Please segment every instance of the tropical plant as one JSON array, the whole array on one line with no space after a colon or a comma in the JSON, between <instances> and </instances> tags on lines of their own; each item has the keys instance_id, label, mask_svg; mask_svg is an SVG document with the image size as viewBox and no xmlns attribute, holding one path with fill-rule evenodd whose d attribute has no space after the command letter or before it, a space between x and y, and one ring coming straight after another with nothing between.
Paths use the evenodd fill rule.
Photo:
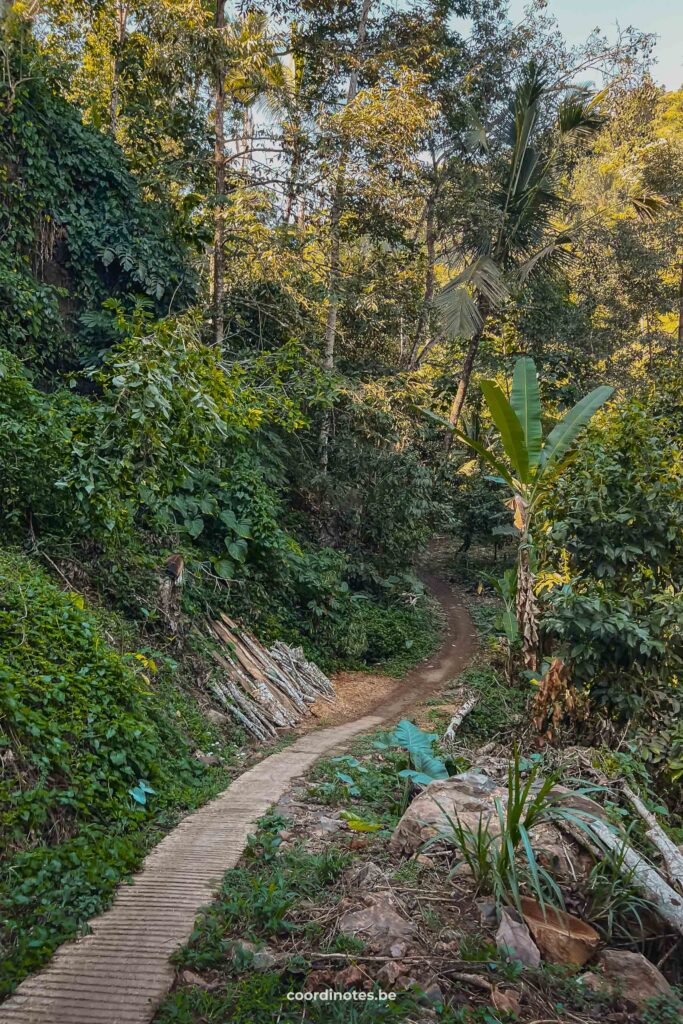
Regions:
<instances>
[{"instance_id":1,"label":"tropical plant","mask_svg":"<svg viewBox=\"0 0 683 1024\"><path fill-rule=\"evenodd\" d=\"M608 851L592 868L586 884L587 905L584 911L585 918L598 929L607 943L626 939L630 944L636 935L643 941L647 932L645 921L656 909L651 901L640 895L633 883L635 870L625 865L625 856L630 847L625 839L614 851Z\"/></svg>"},{"instance_id":2,"label":"tropical plant","mask_svg":"<svg viewBox=\"0 0 683 1024\"><path fill-rule=\"evenodd\" d=\"M566 464L569 453L580 431L612 394L613 388L606 386L596 388L576 404L550 432L544 440L543 435L541 402L536 367L531 357L521 357L515 364L511 394L509 402L498 383L491 380L482 381L481 389L511 469L482 444L457 429L453 431L458 438L476 451L494 471L498 481L507 485L512 493L510 504L514 512L514 524L519 533L516 604L517 623L522 640L525 664L533 670L537 668L538 654L538 608L534 586L531 531L533 519L544 491Z\"/></svg>"},{"instance_id":3,"label":"tropical plant","mask_svg":"<svg viewBox=\"0 0 683 1024\"><path fill-rule=\"evenodd\" d=\"M565 267L573 257L569 247L573 236L570 228L556 224L552 216L562 205L558 184L561 157L568 142L583 143L599 130L605 120L598 111L605 93L591 95L583 89L573 88L559 104L551 132L547 131L548 109L551 105L554 88L547 70L532 60L525 67L512 99L505 132L507 148L500 172L494 174L491 198L496 229L470 240L471 255L466 265L445 287L439 297L447 331L452 335L470 339L449 419L455 427L459 422L487 318L504 304L512 291L518 290L540 266ZM478 151L490 152L485 127L473 117L471 140Z\"/></svg>"},{"instance_id":4,"label":"tropical plant","mask_svg":"<svg viewBox=\"0 0 683 1024\"><path fill-rule=\"evenodd\" d=\"M516 613L517 574L514 568L509 568L499 578L487 573L482 573L482 578L491 586L504 606L496 618L494 624L495 628L500 630L504 635L507 648L507 654L506 675L509 682L511 680L513 665L513 653L519 642L520 635Z\"/></svg>"},{"instance_id":5,"label":"tropical plant","mask_svg":"<svg viewBox=\"0 0 683 1024\"><path fill-rule=\"evenodd\" d=\"M507 794L504 806L500 797L494 800L495 812L486 820L481 814L476 831L463 823L457 814L453 817L436 801L446 821L446 826L425 844L425 848L444 841L458 848L478 887L493 896L498 904L512 904L520 911L523 888L530 889L543 908L547 902L563 910L564 904L561 890L552 875L538 862L532 845L531 830L540 824L567 821L596 840L588 818L573 811L554 790L560 776L552 774L540 781L541 762L522 759L516 743L512 758L508 765Z\"/></svg>"}]
</instances>

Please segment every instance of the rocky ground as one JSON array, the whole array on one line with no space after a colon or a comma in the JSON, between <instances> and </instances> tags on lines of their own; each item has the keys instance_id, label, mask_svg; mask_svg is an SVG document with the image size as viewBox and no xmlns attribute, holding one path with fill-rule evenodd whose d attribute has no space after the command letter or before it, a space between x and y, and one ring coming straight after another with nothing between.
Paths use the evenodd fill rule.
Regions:
<instances>
[{"instance_id":1,"label":"rocky ground","mask_svg":"<svg viewBox=\"0 0 683 1024\"><path fill-rule=\"evenodd\" d=\"M323 763L281 800L254 839L240 868L226 876L223 894L202 922L179 962L177 985L157 1021L300 1021L372 1022L387 1019L475 1024L609 1021L613 1024L666 1024L683 1019L676 986L682 976L681 942L615 869L603 867L582 841L574 818L613 820L618 798L591 762L590 751L564 752L566 786L555 785L552 799L570 819L567 831L555 821L539 820L529 831L536 871L553 881L541 886L551 904L552 883L561 891L566 915L540 906L521 846L516 852L519 899L501 894L498 879L460 851L452 823L461 823L472 839L483 819L496 836L499 806L508 821L510 749L489 743L468 752L465 744L448 752L449 767L462 770L427 787L400 774L408 762L405 750L395 747L386 733L360 741L352 753ZM553 757L518 758L519 782L533 781L528 800L542 787L543 769L557 770ZM418 720L440 714L462 699L458 690L421 708ZM359 1002L358 993L394 993L392 1003ZM325 1003L330 991L348 994L346 1003ZM437 831L451 836L429 843ZM301 993L294 1004L286 993Z\"/></svg>"}]
</instances>

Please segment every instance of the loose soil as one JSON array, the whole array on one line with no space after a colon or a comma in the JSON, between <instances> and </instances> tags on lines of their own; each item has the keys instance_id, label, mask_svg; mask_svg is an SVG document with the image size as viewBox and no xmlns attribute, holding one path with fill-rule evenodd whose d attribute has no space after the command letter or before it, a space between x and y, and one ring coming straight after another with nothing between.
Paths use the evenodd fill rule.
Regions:
<instances>
[{"instance_id":1,"label":"loose soil","mask_svg":"<svg viewBox=\"0 0 683 1024\"><path fill-rule=\"evenodd\" d=\"M312 716L303 728L307 729L344 723L372 713L390 723L411 707L442 689L466 667L476 650L476 634L474 625L460 595L441 579L426 572L421 577L431 593L439 602L445 617L444 633L440 647L431 657L400 678L365 672L340 672L332 677L337 697L335 702L318 701L312 707Z\"/></svg>"}]
</instances>

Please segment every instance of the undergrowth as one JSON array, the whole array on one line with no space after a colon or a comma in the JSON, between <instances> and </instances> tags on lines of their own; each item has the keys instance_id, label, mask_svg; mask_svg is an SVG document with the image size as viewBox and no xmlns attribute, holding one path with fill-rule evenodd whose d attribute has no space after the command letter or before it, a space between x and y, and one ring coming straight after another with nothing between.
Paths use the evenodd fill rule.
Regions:
<instances>
[{"instance_id":1,"label":"undergrowth","mask_svg":"<svg viewBox=\"0 0 683 1024\"><path fill-rule=\"evenodd\" d=\"M208 768L192 757L193 748L211 742L226 764L234 752L199 713L193 700L172 682L173 663L138 652L118 653L105 638L101 618L86 610L81 595L62 591L30 559L18 553L0 554L0 846L3 852L0 879L1 940L3 959L0 993L7 994L24 975L42 965L60 943L78 933L88 918L105 906L119 880L138 864L148 848L186 811L202 803L227 783L225 767Z\"/></svg>"}]
</instances>

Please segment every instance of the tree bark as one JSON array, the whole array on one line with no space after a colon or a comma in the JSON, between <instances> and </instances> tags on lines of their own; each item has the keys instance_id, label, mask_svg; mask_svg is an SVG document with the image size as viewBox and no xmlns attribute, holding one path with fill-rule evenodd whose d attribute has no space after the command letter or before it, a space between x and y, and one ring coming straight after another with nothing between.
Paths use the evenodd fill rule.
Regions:
<instances>
[{"instance_id":1,"label":"tree bark","mask_svg":"<svg viewBox=\"0 0 683 1024\"><path fill-rule=\"evenodd\" d=\"M460 419L465 402L480 342L483 335L483 327L472 336L469 344L462 372L451 407L449 415L449 422L452 427L457 427ZM447 450L451 446L453 438L453 432L449 431L446 444Z\"/></svg>"},{"instance_id":2,"label":"tree bark","mask_svg":"<svg viewBox=\"0 0 683 1024\"><path fill-rule=\"evenodd\" d=\"M334 368L338 312L340 299L341 273L340 248L341 247L340 226L345 204L347 145L343 142L338 168L330 216L330 236L328 294L328 305L324 343L323 366L325 371L332 372ZM324 415L320 435L319 451L320 455L320 467L323 473L327 472L329 452L329 440L333 413L329 409ZM356 51L360 51L366 38L367 24L372 0L363 0L356 41ZM355 66L350 74L347 95L347 106L355 99L358 89L358 70Z\"/></svg>"},{"instance_id":3,"label":"tree bark","mask_svg":"<svg viewBox=\"0 0 683 1024\"><path fill-rule=\"evenodd\" d=\"M425 275L424 295L417 323L409 361L409 368L414 369L419 363L417 356L427 324L434 293L435 279L435 255L436 243L435 220L435 195L431 192L427 201L425 215L425 240L427 256L427 265Z\"/></svg>"},{"instance_id":4,"label":"tree bark","mask_svg":"<svg viewBox=\"0 0 683 1024\"><path fill-rule=\"evenodd\" d=\"M673 890L661 877L658 872L633 849L625 845L623 838L613 833L604 823L597 820L590 820L590 828L598 838L619 860L623 873L628 876L629 883L641 891L646 898L652 901L663 919L683 935L683 902L680 895ZM583 830L577 828L576 835Z\"/></svg>"},{"instance_id":5,"label":"tree bark","mask_svg":"<svg viewBox=\"0 0 683 1024\"><path fill-rule=\"evenodd\" d=\"M110 135L115 136L118 118L121 66L122 68L121 51L126 38L128 9L127 4L119 2L116 6L115 15L117 23L116 28L116 51L114 56L112 86L110 96Z\"/></svg>"},{"instance_id":6,"label":"tree bark","mask_svg":"<svg viewBox=\"0 0 683 1024\"><path fill-rule=\"evenodd\" d=\"M539 637L538 628L539 610L534 588L535 578L531 565L531 538L529 532L528 510L520 496L514 496L515 525L520 526L522 534L518 554L516 609L517 624L522 644L524 666L534 672L538 666Z\"/></svg>"},{"instance_id":7,"label":"tree bark","mask_svg":"<svg viewBox=\"0 0 683 1024\"><path fill-rule=\"evenodd\" d=\"M640 798L628 785L624 783L621 790L648 827L646 835L661 854L671 883L678 883L683 889L683 854L667 835L659 824L654 814L650 812Z\"/></svg>"},{"instance_id":8,"label":"tree bark","mask_svg":"<svg viewBox=\"0 0 683 1024\"><path fill-rule=\"evenodd\" d=\"M225 102L225 70L223 54L223 32L225 25L225 0L216 0L214 26L217 38L216 43L218 50L215 69L215 93L214 102L215 124L214 162L215 184L215 202L213 264L213 339L215 347L222 348L224 340L224 212L225 188L225 137L224 124Z\"/></svg>"},{"instance_id":9,"label":"tree bark","mask_svg":"<svg viewBox=\"0 0 683 1024\"><path fill-rule=\"evenodd\" d=\"M284 212L284 221L285 225L289 225L293 210L295 201L298 178L301 161L301 147L298 135L294 142L292 150L292 158L290 168Z\"/></svg>"},{"instance_id":10,"label":"tree bark","mask_svg":"<svg viewBox=\"0 0 683 1024\"><path fill-rule=\"evenodd\" d=\"M477 704L480 699L478 695L472 695L466 699L454 716L452 718L446 730L442 739L442 744L447 745L454 741L456 732L464 720Z\"/></svg>"}]
</instances>

